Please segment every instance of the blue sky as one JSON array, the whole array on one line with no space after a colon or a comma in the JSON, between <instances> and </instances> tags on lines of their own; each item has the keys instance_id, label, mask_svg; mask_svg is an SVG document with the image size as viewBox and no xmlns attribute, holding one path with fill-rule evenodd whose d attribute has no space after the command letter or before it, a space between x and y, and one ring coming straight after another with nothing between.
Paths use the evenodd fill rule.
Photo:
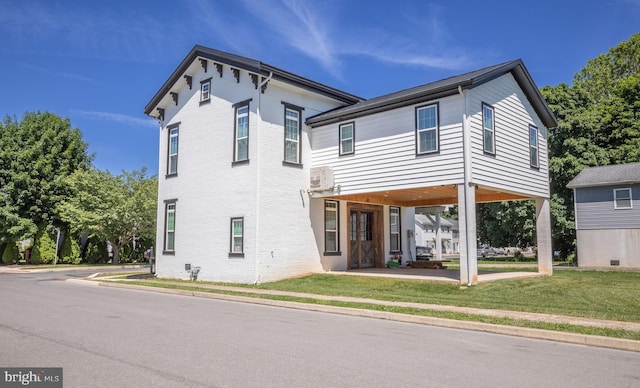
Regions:
<instances>
[{"instance_id":1,"label":"blue sky","mask_svg":"<svg viewBox=\"0 0 640 388\"><path fill-rule=\"evenodd\" d=\"M201 45L249 57L366 98L374 97L513 59L522 58L538 87L572 82L573 76L590 59L640 32L640 0L530 1L500 0L471 1L353 0L170 0L111 1L0 0L0 114L20 117L27 111L49 111L70 119L73 126L80 129L98 168L116 173L147 167L151 174L158 173L158 123L142 114L145 105L195 44Z\"/></svg>"}]
</instances>

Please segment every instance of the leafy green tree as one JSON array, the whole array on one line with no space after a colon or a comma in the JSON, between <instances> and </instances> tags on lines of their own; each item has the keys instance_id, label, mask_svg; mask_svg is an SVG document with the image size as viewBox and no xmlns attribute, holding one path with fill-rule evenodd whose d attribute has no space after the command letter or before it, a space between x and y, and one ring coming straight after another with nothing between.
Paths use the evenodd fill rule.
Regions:
<instances>
[{"instance_id":1,"label":"leafy green tree","mask_svg":"<svg viewBox=\"0 0 640 388\"><path fill-rule=\"evenodd\" d=\"M35 236L40 225L52 225L61 226L59 217L55 212L55 207L68 192L62 180L79 168L87 167L90 163L90 157L86 154L87 145L82 139L80 131L72 128L69 121L51 113L30 112L25 114L21 120L7 116L0 124L0 242L17 241Z\"/></svg>"},{"instance_id":2,"label":"leafy green tree","mask_svg":"<svg viewBox=\"0 0 640 388\"><path fill-rule=\"evenodd\" d=\"M535 233L535 224L532 216L535 212L535 205L533 201L523 201L511 202L503 201L505 202L485 203L478 204L477 209L477 215L478 224L477 235L479 242L498 247L507 246L515 246L524 247L534 244L536 238Z\"/></svg>"},{"instance_id":3,"label":"leafy green tree","mask_svg":"<svg viewBox=\"0 0 640 388\"><path fill-rule=\"evenodd\" d=\"M157 200L157 181L155 177L147 178L145 169L128 173L124 172L121 176L113 176L110 172L91 169L78 171L64 180L71 191L69 198L61 202L57 209L63 221L71 225L72 232L78 235L86 233L91 238L108 241L111 245L113 252L113 262L118 264L123 246L129 244L135 239L143 238L147 239L155 235L155 223Z\"/></svg>"}]
</instances>

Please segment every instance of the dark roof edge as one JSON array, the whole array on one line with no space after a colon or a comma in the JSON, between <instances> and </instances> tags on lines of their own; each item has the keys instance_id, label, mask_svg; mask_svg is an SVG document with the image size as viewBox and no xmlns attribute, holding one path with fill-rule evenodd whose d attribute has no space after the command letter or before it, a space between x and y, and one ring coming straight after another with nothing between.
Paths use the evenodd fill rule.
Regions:
<instances>
[{"instance_id":1,"label":"dark roof edge","mask_svg":"<svg viewBox=\"0 0 640 388\"><path fill-rule=\"evenodd\" d=\"M326 96L348 104L356 103L365 100L363 98L314 81L253 59L248 58L198 45L195 45L145 107L144 113L149 115L152 111L169 91L195 59L199 57L205 58L215 62L226 64L232 67L239 68L250 72L267 76L273 72L273 78Z\"/></svg>"},{"instance_id":2,"label":"dark roof edge","mask_svg":"<svg viewBox=\"0 0 640 388\"><path fill-rule=\"evenodd\" d=\"M460 81L429 90L414 93L402 94L387 100L383 99L379 102L363 106L359 110L357 107L343 108L348 112L340 113L341 108L309 117L306 121L307 125L314 127L330 124L392 109L453 95L458 93L458 88L471 89L497 78L509 72L513 74L514 78L527 97L536 112L547 128L557 127L557 121L521 60L519 59L497 65L492 69L473 77L455 76L450 78L462 77ZM396 92L389 95L399 94Z\"/></svg>"},{"instance_id":3,"label":"dark roof edge","mask_svg":"<svg viewBox=\"0 0 640 388\"><path fill-rule=\"evenodd\" d=\"M631 185L640 184L640 180L629 180L625 181L616 181L608 182L588 183L584 183L572 184L570 180L566 187L570 189L586 188L599 187L615 186L624 185Z\"/></svg>"}]
</instances>

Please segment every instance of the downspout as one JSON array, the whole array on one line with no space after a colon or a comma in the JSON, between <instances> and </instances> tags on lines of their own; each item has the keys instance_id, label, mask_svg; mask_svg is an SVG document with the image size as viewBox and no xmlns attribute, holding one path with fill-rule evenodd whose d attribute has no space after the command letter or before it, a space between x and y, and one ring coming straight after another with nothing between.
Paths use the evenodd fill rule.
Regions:
<instances>
[{"instance_id":1,"label":"downspout","mask_svg":"<svg viewBox=\"0 0 640 388\"><path fill-rule=\"evenodd\" d=\"M463 187L465 207L465 212L468 213L467 204L468 191L471 178L470 140L468 134L467 100L462 87L458 84L458 91L463 100L463 113L462 117L463 131L463 149L464 187ZM466 251L466 259L468 286L472 285L471 279L470 260L470 247L468 235L469 231L469 217L465 213L465 238L466 243L464 248Z\"/></svg>"},{"instance_id":2,"label":"downspout","mask_svg":"<svg viewBox=\"0 0 640 388\"><path fill-rule=\"evenodd\" d=\"M263 80L257 87L257 101L256 114L257 118L256 129L257 134L256 137L256 182L257 185L256 190L256 213L255 222L256 228L255 237L256 245L255 243L256 256L254 284L258 284L260 279L260 252L258 248L260 240L259 232L260 226L260 192L261 184L260 155L261 131L260 129L262 121L261 112L261 101L262 87L271 80L273 76L273 72L270 72L268 77Z\"/></svg>"}]
</instances>

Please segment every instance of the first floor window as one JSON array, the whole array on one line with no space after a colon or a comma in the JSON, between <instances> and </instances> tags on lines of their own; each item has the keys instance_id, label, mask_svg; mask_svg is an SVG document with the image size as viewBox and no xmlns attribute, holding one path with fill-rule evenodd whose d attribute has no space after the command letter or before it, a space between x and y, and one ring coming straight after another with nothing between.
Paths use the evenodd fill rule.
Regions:
<instances>
[{"instance_id":1,"label":"first floor window","mask_svg":"<svg viewBox=\"0 0 640 388\"><path fill-rule=\"evenodd\" d=\"M284 150L284 161L292 163L300 163L300 136L301 134L300 111L286 107L285 110L285 127Z\"/></svg>"},{"instance_id":2,"label":"first floor window","mask_svg":"<svg viewBox=\"0 0 640 388\"><path fill-rule=\"evenodd\" d=\"M438 139L439 135L438 124L439 121L438 116L438 104L416 108L416 125L417 147L417 153L419 154L433 152L438 152Z\"/></svg>"},{"instance_id":3,"label":"first floor window","mask_svg":"<svg viewBox=\"0 0 640 388\"><path fill-rule=\"evenodd\" d=\"M168 155L167 175L172 175L177 174L178 152L178 139L179 131L178 127L169 127Z\"/></svg>"},{"instance_id":4,"label":"first floor window","mask_svg":"<svg viewBox=\"0 0 640 388\"><path fill-rule=\"evenodd\" d=\"M327 200L325 203L325 252L339 252L339 244L338 237L339 239L338 227L339 223L338 218L338 201L331 201Z\"/></svg>"},{"instance_id":5,"label":"first floor window","mask_svg":"<svg viewBox=\"0 0 640 388\"><path fill-rule=\"evenodd\" d=\"M482 108L483 136L483 142L484 152L491 154L495 154L495 125L494 108L491 106L483 103Z\"/></svg>"},{"instance_id":6,"label":"first floor window","mask_svg":"<svg viewBox=\"0 0 640 388\"><path fill-rule=\"evenodd\" d=\"M623 188L621 189L614 189L614 205L615 209L632 209L632 193L631 188Z\"/></svg>"},{"instance_id":7,"label":"first floor window","mask_svg":"<svg viewBox=\"0 0 640 388\"><path fill-rule=\"evenodd\" d=\"M175 224L176 206L176 202L166 202L165 207L165 229L164 252L175 252Z\"/></svg>"},{"instance_id":8,"label":"first floor window","mask_svg":"<svg viewBox=\"0 0 640 388\"><path fill-rule=\"evenodd\" d=\"M236 105L235 108L235 112L234 157L234 161L241 161L248 160L249 123L249 106L247 101Z\"/></svg>"},{"instance_id":9,"label":"first floor window","mask_svg":"<svg viewBox=\"0 0 640 388\"><path fill-rule=\"evenodd\" d=\"M396 207L390 207L390 252L399 252L401 249L401 243L400 232L401 228L400 221L400 208Z\"/></svg>"},{"instance_id":10,"label":"first floor window","mask_svg":"<svg viewBox=\"0 0 640 388\"><path fill-rule=\"evenodd\" d=\"M231 245L230 253L244 253L243 246L244 218L231 218L231 242L230 247Z\"/></svg>"},{"instance_id":11,"label":"first floor window","mask_svg":"<svg viewBox=\"0 0 640 388\"><path fill-rule=\"evenodd\" d=\"M354 127L354 122L350 123L339 125L340 149L340 155L349 154L354 153L354 140L355 136L354 135L355 130Z\"/></svg>"},{"instance_id":12,"label":"first floor window","mask_svg":"<svg viewBox=\"0 0 640 388\"><path fill-rule=\"evenodd\" d=\"M538 129L534 126L529 126L529 134L530 146L529 144L530 152L530 165L533 167L539 167L539 158L538 135Z\"/></svg>"}]
</instances>

